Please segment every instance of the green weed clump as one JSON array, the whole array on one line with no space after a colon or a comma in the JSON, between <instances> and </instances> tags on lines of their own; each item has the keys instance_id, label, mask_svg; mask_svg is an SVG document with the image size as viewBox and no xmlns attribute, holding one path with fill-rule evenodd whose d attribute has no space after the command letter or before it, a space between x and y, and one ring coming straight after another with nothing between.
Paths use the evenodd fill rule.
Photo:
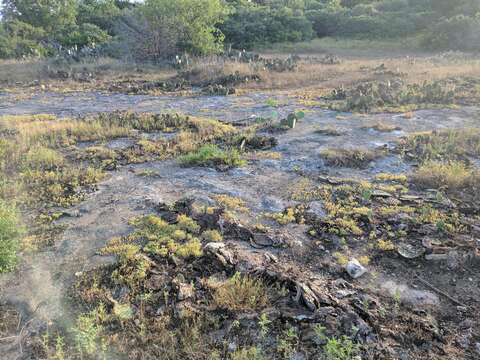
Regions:
<instances>
[{"instance_id":1,"label":"green weed clump","mask_svg":"<svg viewBox=\"0 0 480 360\"><path fill-rule=\"evenodd\" d=\"M19 216L15 208L0 199L0 273L12 270L16 263L17 257L16 253L19 247L19 240L22 233Z\"/></svg>"},{"instance_id":2,"label":"green weed clump","mask_svg":"<svg viewBox=\"0 0 480 360\"><path fill-rule=\"evenodd\" d=\"M244 166L246 164L245 160L241 159L240 154L237 149L228 149L226 150L220 149L217 145L209 144L201 147L195 151L180 157L179 161L182 165L187 166L221 167L224 166L231 168Z\"/></svg>"},{"instance_id":3,"label":"green weed clump","mask_svg":"<svg viewBox=\"0 0 480 360\"><path fill-rule=\"evenodd\" d=\"M353 360L358 352L358 345L356 344L346 336L339 338L329 338L324 348L325 356L327 360Z\"/></svg>"},{"instance_id":4,"label":"green weed clump","mask_svg":"<svg viewBox=\"0 0 480 360\"><path fill-rule=\"evenodd\" d=\"M170 224L155 215L150 215L141 219L137 219L134 223L137 229L131 238L136 239L144 239L148 241L144 248L147 253L164 257L175 255L182 258L197 257L202 256L202 248L200 240L197 236L200 230L200 226L191 218L183 214L177 216L177 224Z\"/></svg>"}]
</instances>

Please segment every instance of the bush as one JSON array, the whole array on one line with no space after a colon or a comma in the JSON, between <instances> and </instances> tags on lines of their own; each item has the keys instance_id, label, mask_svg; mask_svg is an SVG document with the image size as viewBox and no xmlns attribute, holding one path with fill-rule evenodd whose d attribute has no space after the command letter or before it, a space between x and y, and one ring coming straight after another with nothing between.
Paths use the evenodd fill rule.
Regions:
<instances>
[{"instance_id":1,"label":"bush","mask_svg":"<svg viewBox=\"0 0 480 360\"><path fill-rule=\"evenodd\" d=\"M16 263L16 255L19 245L19 238L21 235L22 231L18 214L14 207L1 200L0 201L0 273L12 270Z\"/></svg>"},{"instance_id":2,"label":"bush","mask_svg":"<svg viewBox=\"0 0 480 360\"><path fill-rule=\"evenodd\" d=\"M446 18L435 24L431 27L424 41L425 46L432 49L448 49L470 51L476 51L480 50L480 13L475 16L470 16L460 15L447 19Z\"/></svg>"},{"instance_id":3,"label":"bush","mask_svg":"<svg viewBox=\"0 0 480 360\"><path fill-rule=\"evenodd\" d=\"M312 39L313 33L312 24L302 13L286 7L274 8L252 4L239 3L235 8L232 15L221 26L221 30L225 35L227 40L234 48L249 49L257 45L275 43L278 42L294 42L308 40Z\"/></svg>"}]
</instances>

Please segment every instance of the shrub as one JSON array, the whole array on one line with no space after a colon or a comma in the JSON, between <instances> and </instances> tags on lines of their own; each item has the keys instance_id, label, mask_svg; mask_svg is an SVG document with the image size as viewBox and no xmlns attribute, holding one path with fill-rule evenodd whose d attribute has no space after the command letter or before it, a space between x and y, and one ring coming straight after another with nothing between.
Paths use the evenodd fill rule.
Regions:
<instances>
[{"instance_id":1,"label":"shrub","mask_svg":"<svg viewBox=\"0 0 480 360\"><path fill-rule=\"evenodd\" d=\"M16 255L19 245L19 239L22 233L22 229L20 225L19 215L18 214L14 207L6 203L2 200L0 200L0 273L11 270L16 265Z\"/></svg>"},{"instance_id":2,"label":"shrub","mask_svg":"<svg viewBox=\"0 0 480 360\"><path fill-rule=\"evenodd\" d=\"M479 35L480 31L480 13L475 16L458 15L451 18L446 18L431 26L427 35L424 40L425 46L435 49L446 49L474 51L480 50L480 39Z\"/></svg>"},{"instance_id":3,"label":"shrub","mask_svg":"<svg viewBox=\"0 0 480 360\"><path fill-rule=\"evenodd\" d=\"M238 2L232 15L221 26L221 30L225 34L227 41L236 48L249 49L260 44L268 44L289 41L293 42L307 40L311 39L313 35L312 23L300 11L287 7L274 7L260 5L252 3Z\"/></svg>"}]
</instances>

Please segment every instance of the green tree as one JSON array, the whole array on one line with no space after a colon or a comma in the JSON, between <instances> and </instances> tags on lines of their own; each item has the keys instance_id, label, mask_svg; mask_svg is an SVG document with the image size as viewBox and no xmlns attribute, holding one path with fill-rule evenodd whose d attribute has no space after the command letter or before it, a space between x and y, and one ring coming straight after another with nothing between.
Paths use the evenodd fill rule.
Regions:
<instances>
[{"instance_id":1,"label":"green tree","mask_svg":"<svg viewBox=\"0 0 480 360\"><path fill-rule=\"evenodd\" d=\"M67 26L75 23L77 11L76 0L4 0L3 15L7 21L17 20L37 28L41 28L49 34L55 33Z\"/></svg>"},{"instance_id":2,"label":"green tree","mask_svg":"<svg viewBox=\"0 0 480 360\"><path fill-rule=\"evenodd\" d=\"M224 38L222 33L218 30L217 26L222 23L228 14L227 8L221 0L146 0L144 5L140 8L143 16L147 21L151 28L160 27L165 29L170 28L179 34L177 46L181 50L201 55L221 52Z\"/></svg>"},{"instance_id":3,"label":"green tree","mask_svg":"<svg viewBox=\"0 0 480 360\"><path fill-rule=\"evenodd\" d=\"M97 27L106 31L111 35L113 35L114 25L121 14L121 9L115 0L83 0L79 2L78 9L77 24L92 24L97 26Z\"/></svg>"}]
</instances>

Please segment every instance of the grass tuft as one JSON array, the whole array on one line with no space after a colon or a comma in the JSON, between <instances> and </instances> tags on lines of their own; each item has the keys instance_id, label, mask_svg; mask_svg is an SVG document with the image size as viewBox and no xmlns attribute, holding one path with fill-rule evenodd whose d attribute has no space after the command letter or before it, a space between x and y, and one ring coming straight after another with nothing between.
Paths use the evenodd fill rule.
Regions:
<instances>
[{"instance_id":1,"label":"grass tuft","mask_svg":"<svg viewBox=\"0 0 480 360\"><path fill-rule=\"evenodd\" d=\"M243 166L246 164L245 160L241 159L238 150L232 149L224 150L215 145L209 144L201 147L195 151L180 157L179 162L184 166L193 166L216 167L221 167L225 166L230 168Z\"/></svg>"},{"instance_id":2,"label":"grass tuft","mask_svg":"<svg viewBox=\"0 0 480 360\"><path fill-rule=\"evenodd\" d=\"M244 276L237 272L235 275L226 281L223 285L218 288L214 294L214 302L218 307L228 309L232 311L253 311L261 309L267 306L269 302L268 291L266 285L260 280L255 279L249 276Z\"/></svg>"},{"instance_id":3,"label":"grass tuft","mask_svg":"<svg viewBox=\"0 0 480 360\"><path fill-rule=\"evenodd\" d=\"M366 168L371 161L378 157L378 154L370 150L358 149L347 149L339 148L337 149L327 149L321 152L321 156L323 157L325 162L327 166L341 167Z\"/></svg>"},{"instance_id":4,"label":"grass tuft","mask_svg":"<svg viewBox=\"0 0 480 360\"><path fill-rule=\"evenodd\" d=\"M429 161L420 166L413 176L414 182L421 187L426 188L445 188L452 191L465 189L474 186L480 182L480 173L467 167L463 162L457 161L444 162Z\"/></svg>"}]
</instances>

